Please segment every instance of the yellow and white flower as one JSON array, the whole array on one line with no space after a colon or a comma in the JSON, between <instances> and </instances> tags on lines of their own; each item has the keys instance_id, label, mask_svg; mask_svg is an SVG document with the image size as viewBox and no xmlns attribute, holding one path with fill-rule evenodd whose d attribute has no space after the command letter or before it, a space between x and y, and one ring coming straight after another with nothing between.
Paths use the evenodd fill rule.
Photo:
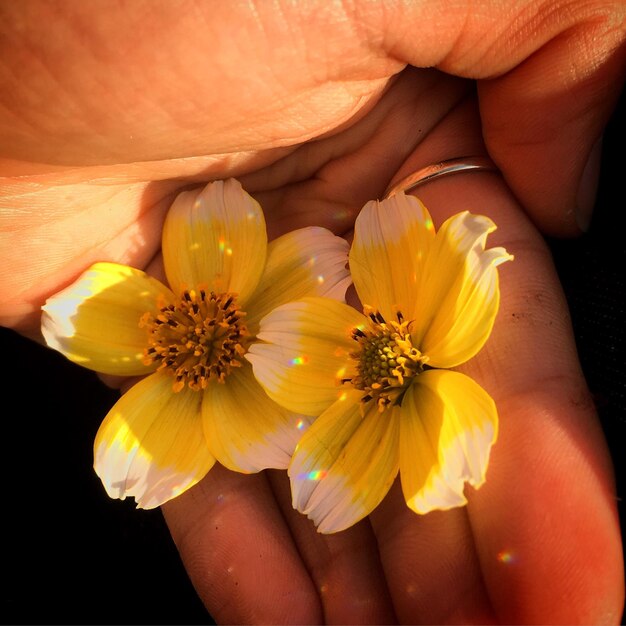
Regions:
<instances>
[{"instance_id":1,"label":"yellow and white flower","mask_svg":"<svg viewBox=\"0 0 626 626\"><path fill-rule=\"evenodd\" d=\"M167 215L162 240L164 269L169 286L137 269L113 263L97 263L84 272L76 282L48 300L43 309L42 332L48 344L78 364L101 373L126 376L145 376L117 401L104 420L94 443L94 467L110 496L123 499L132 495L140 508L153 508L182 493L200 480L217 461L237 472L255 472L265 468L286 468L297 441L312 419L284 408L269 399L256 380L244 355L256 341L260 319L276 306L302 296L315 294L342 300L350 280L347 268L348 243L324 228L311 227L293 231L268 244L264 216L258 203L234 179L209 183L203 190L180 193Z\"/></svg>"},{"instance_id":2,"label":"yellow and white flower","mask_svg":"<svg viewBox=\"0 0 626 626\"><path fill-rule=\"evenodd\" d=\"M262 319L257 343L246 354L256 376L271 397L287 409L309 415L320 415L299 442L288 470L292 486L293 506L310 517L323 534L343 530L369 514L383 499L399 472L407 505L418 514L465 505L465 483L478 487L484 482L491 448L497 437L498 419L494 400L472 378L451 369L470 359L481 349L491 332L499 305L498 265L513 258L501 246L485 250L486 236L496 228L491 219L464 211L448 219L436 233L428 210L415 198L402 193L380 202L368 202L357 219L349 264L356 291L365 308L363 313L341 302L313 296L282 305Z\"/></svg>"}]
</instances>

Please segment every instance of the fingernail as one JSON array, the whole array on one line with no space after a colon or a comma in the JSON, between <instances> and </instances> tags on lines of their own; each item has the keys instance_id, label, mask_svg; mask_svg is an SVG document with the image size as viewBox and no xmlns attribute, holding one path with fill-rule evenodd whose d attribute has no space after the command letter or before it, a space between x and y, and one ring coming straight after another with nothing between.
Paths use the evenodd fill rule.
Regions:
<instances>
[{"instance_id":1,"label":"fingernail","mask_svg":"<svg viewBox=\"0 0 626 626\"><path fill-rule=\"evenodd\" d=\"M602 150L602 135L592 147L586 164L583 171L577 192L575 217L578 227L584 232L588 232L591 221L595 204L598 187Z\"/></svg>"}]
</instances>

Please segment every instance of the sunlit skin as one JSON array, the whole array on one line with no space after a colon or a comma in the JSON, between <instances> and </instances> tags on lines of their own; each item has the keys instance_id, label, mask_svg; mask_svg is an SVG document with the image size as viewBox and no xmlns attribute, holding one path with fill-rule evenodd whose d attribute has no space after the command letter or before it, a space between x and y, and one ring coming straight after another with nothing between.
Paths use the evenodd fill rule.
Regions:
<instances>
[{"instance_id":1,"label":"sunlit skin","mask_svg":"<svg viewBox=\"0 0 626 626\"><path fill-rule=\"evenodd\" d=\"M456 4L456 11L445 11L445 3L265 3L133 3L33 2L3 4L0 10L0 84L0 170L7 175L0 186L0 322L36 339L41 304L95 261L113 261L145 269L162 279L158 245L165 213L179 189L235 175L265 208L270 237L313 223L348 236L358 209L403 175L437 160L488 151L505 174L473 173L444 178L418 189L437 226L449 215L467 209L490 217L499 226L489 241L516 256L501 279L501 309L486 347L463 369L493 396L500 414L499 440L493 449L486 485L468 496L468 507L420 516L408 510L397 484L372 516L338 535L321 536L304 516L292 511L287 477L279 471L246 476L215 467L203 481L162 509L194 586L217 623L620 623L624 591L622 554L610 457L577 359L564 297L541 234L577 235L576 213L593 195L592 184L579 189L581 175L624 81L626 16L622 3L539 2ZM438 69L402 71L406 64ZM466 77L480 78L476 92Z\"/></svg>"}]
</instances>

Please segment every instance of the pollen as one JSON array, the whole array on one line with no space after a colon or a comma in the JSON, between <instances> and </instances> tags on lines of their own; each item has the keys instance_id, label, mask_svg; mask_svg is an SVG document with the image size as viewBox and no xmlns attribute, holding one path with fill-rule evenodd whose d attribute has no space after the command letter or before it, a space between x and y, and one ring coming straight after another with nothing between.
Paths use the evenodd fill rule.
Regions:
<instances>
[{"instance_id":1,"label":"pollen","mask_svg":"<svg viewBox=\"0 0 626 626\"><path fill-rule=\"evenodd\" d=\"M396 320L388 321L377 311L365 306L364 312L369 318L369 325L364 328L353 328L352 337L358 344L358 348L349 354L356 366L356 376L350 379L344 379L344 382L350 382L355 388L364 392L361 400L363 404L373 401L377 404L380 412L395 404L399 404L406 390L417 375L423 371L426 359L412 343L410 329L411 322L404 320L401 312L396 312Z\"/></svg>"},{"instance_id":2,"label":"pollen","mask_svg":"<svg viewBox=\"0 0 626 626\"><path fill-rule=\"evenodd\" d=\"M242 358L246 351L249 334L243 320L246 314L236 305L236 295L228 293L218 294L201 290L184 290L177 302L164 305L156 315L147 312L140 321L140 326L148 328L148 346L144 352L144 362L148 365L154 363L158 364L158 370L164 369L173 375L173 391L178 392L187 385L191 390L204 390L211 381L224 382L231 369L242 365Z\"/></svg>"}]
</instances>

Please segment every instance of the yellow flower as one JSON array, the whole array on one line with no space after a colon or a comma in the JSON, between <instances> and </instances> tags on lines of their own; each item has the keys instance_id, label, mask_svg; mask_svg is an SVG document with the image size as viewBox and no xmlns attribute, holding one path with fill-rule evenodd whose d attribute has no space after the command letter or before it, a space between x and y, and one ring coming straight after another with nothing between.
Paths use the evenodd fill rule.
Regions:
<instances>
[{"instance_id":1,"label":"yellow flower","mask_svg":"<svg viewBox=\"0 0 626 626\"><path fill-rule=\"evenodd\" d=\"M282 305L261 320L259 340L246 355L256 376L271 397L288 409L310 415L320 415L299 441L289 469L294 507L312 519L322 533L342 531L370 513L381 501L399 473L407 505L418 514L465 505L465 482L477 488L484 482L490 450L497 437L498 421L495 404L487 392L465 374L449 370L473 357L488 339L499 307L498 265L513 258L501 247L485 250L486 236L496 228L490 219L463 211L447 220L436 233L428 210L414 197L398 194L384 201L367 203L358 217L349 262L356 291L365 308L363 315L349 305L328 299L311 297Z\"/></svg>"},{"instance_id":2,"label":"yellow flower","mask_svg":"<svg viewBox=\"0 0 626 626\"><path fill-rule=\"evenodd\" d=\"M312 419L285 409L270 400L255 379L244 354L255 342L261 317L278 305L312 293L342 300L350 280L347 267L348 243L324 228L308 227L286 234L268 244L262 209L234 179L209 183L203 190L180 193L167 215L162 240L164 269L170 288L139 270L112 263L98 263L89 268L76 282L50 299L43 308L42 330L47 343L78 364L102 373L128 376L147 375L120 398L103 421L94 444L94 466L111 498L133 496L140 508L153 508L182 493L200 480L217 461L239 472L254 472L269 467L286 469L297 440Z\"/></svg>"}]
</instances>

